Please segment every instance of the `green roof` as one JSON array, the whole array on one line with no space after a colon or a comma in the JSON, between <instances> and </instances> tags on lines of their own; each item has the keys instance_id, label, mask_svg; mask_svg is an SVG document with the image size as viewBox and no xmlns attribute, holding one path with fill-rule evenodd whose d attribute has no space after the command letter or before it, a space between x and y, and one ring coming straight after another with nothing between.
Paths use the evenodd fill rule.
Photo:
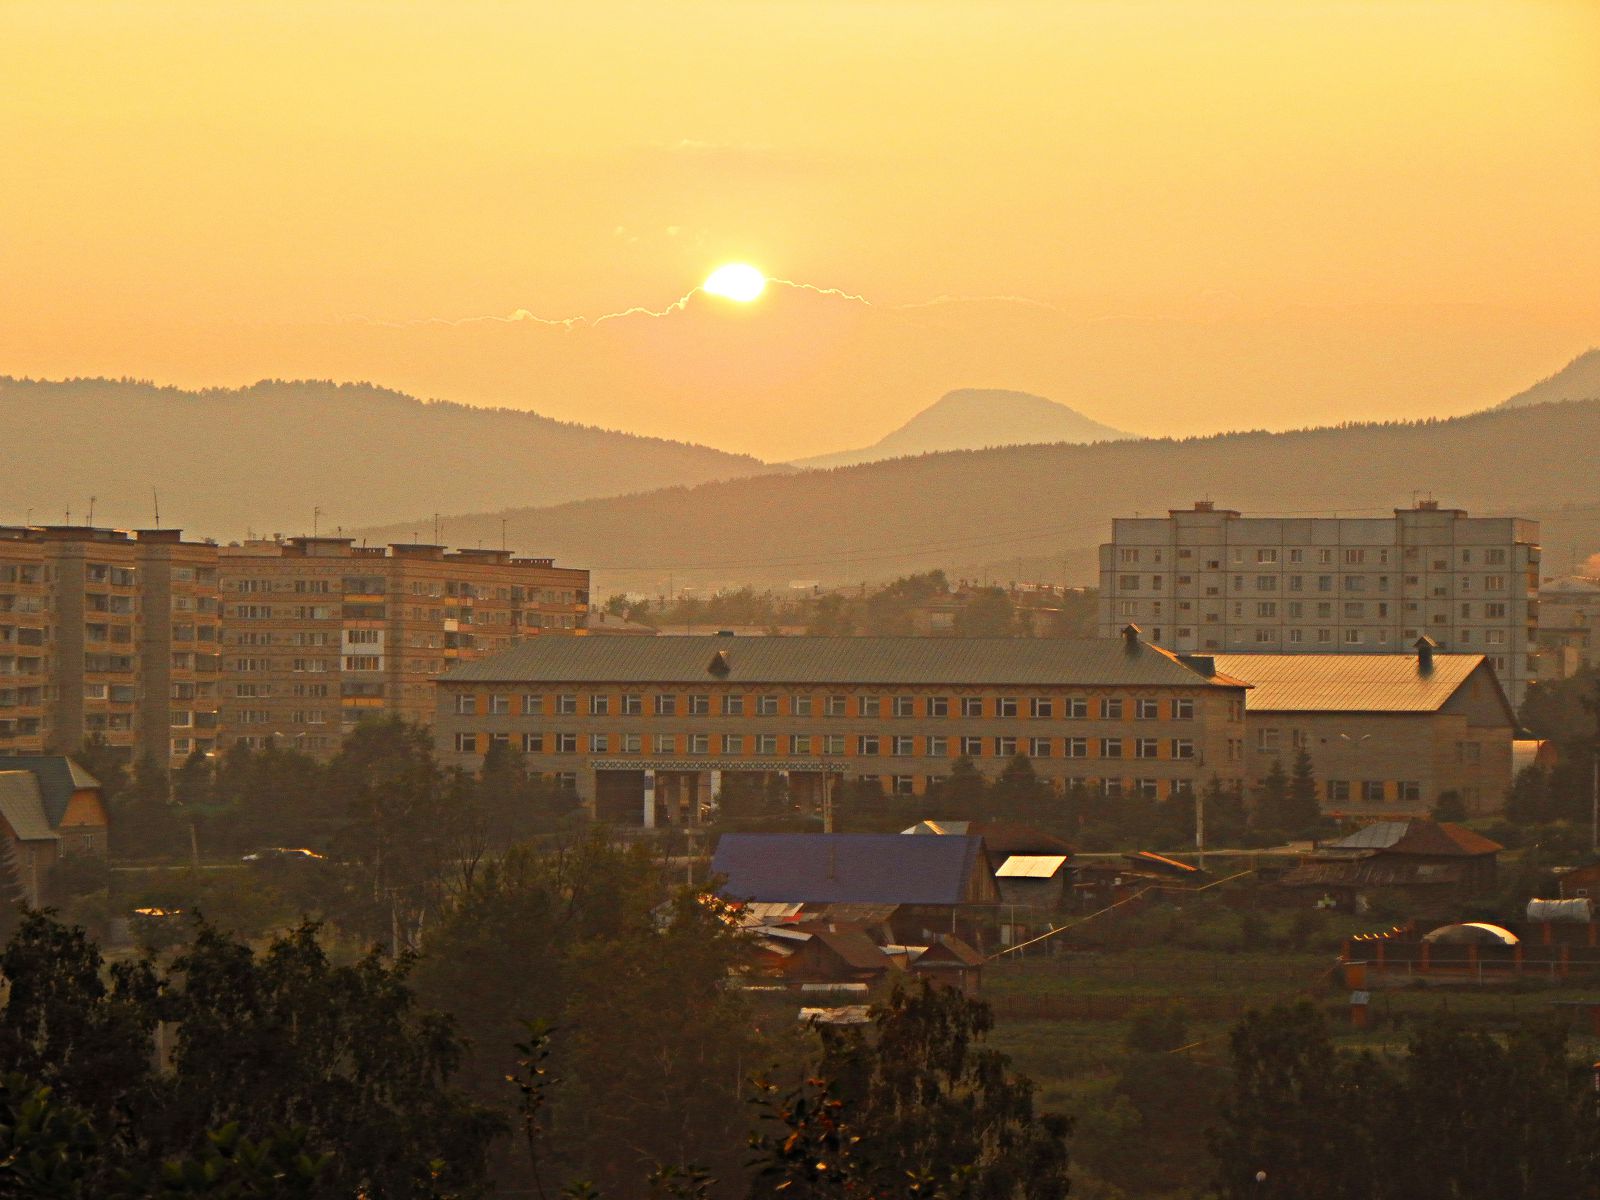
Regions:
<instances>
[{"instance_id":1,"label":"green roof","mask_svg":"<svg viewBox=\"0 0 1600 1200\"><path fill-rule=\"evenodd\" d=\"M442 681L516 684L553 683L899 685L970 686L977 685L1078 686L1241 687L1237 680L1205 677L1163 649L1121 638L1075 639L885 637L669 636L629 638L541 635L486 658L457 666Z\"/></svg>"}]
</instances>

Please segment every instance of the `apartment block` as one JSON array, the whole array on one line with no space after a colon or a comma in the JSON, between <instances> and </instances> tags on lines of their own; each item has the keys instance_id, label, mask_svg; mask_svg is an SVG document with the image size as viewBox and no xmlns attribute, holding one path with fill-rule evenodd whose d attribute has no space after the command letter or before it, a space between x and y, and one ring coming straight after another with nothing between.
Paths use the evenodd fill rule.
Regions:
<instances>
[{"instance_id":1,"label":"apartment block","mask_svg":"<svg viewBox=\"0 0 1600 1200\"><path fill-rule=\"evenodd\" d=\"M1600 579L1574 576L1544 581L1539 594L1538 637L1540 682L1552 682L1567 678L1581 670L1600 664L1600 591Z\"/></svg>"},{"instance_id":2,"label":"apartment block","mask_svg":"<svg viewBox=\"0 0 1600 1200\"><path fill-rule=\"evenodd\" d=\"M1111 543L1100 546L1100 632L1107 637L1131 621L1140 624L1153 642L1181 653L1402 653L1424 634L1446 651L1485 654L1514 706L1535 677L1540 549L1538 522L1514 517L1478 517L1428 501L1385 518L1303 517L1247 517L1204 501L1161 517L1115 519Z\"/></svg>"},{"instance_id":3,"label":"apartment block","mask_svg":"<svg viewBox=\"0 0 1600 1200\"><path fill-rule=\"evenodd\" d=\"M837 786L850 778L870 779L894 794L921 794L964 755L992 776L1017 754L1028 755L1039 775L1059 788L1078 780L1112 795L1166 796L1195 787L1215 774L1225 782L1242 781L1246 689L1203 658L1185 659L1143 642L1134 628L1115 640L756 637L540 639L450 671L439 682L435 732L441 761L472 770L497 742L522 754L531 771L565 779L598 818L633 825L694 824L711 812L729 775L784 776L797 805L824 812Z\"/></svg>"},{"instance_id":4,"label":"apartment block","mask_svg":"<svg viewBox=\"0 0 1600 1200\"><path fill-rule=\"evenodd\" d=\"M0 527L0 755L71 751L95 733L134 757L145 754L175 765L195 750L208 751L216 747L220 660L217 546L183 540L179 530L123 531L82 526Z\"/></svg>"},{"instance_id":5,"label":"apartment block","mask_svg":"<svg viewBox=\"0 0 1600 1200\"><path fill-rule=\"evenodd\" d=\"M550 559L517 557L509 551L408 544L368 547L340 537L296 537L223 547L220 557L226 681L221 720L224 745L240 739L257 746L270 737L312 754L329 754L364 715L395 714L416 721L431 721L435 710L434 680L448 669L542 635L580 633L588 604L589 576L586 570L556 567Z\"/></svg>"}]
</instances>

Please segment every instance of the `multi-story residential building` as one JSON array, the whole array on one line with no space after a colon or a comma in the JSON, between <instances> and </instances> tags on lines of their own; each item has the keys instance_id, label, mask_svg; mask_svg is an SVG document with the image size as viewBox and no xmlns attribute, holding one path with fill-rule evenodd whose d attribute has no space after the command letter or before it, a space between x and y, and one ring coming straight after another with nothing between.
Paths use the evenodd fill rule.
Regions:
<instances>
[{"instance_id":1,"label":"multi-story residential building","mask_svg":"<svg viewBox=\"0 0 1600 1200\"><path fill-rule=\"evenodd\" d=\"M1559 681L1600 662L1600 595L1600 579L1574 576L1545 581L1539 592L1538 661L1540 681Z\"/></svg>"},{"instance_id":2,"label":"multi-story residential building","mask_svg":"<svg viewBox=\"0 0 1600 1200\"><path fill-rule=\"evenodd\" d=\"M368 547L340 537L301 537L224 547L220 558L225 628L224 663L227 679L221 712L224 743L260 744L269 737L312 754L331 752L362 716L385 712L421 722L433 719L435 679L448 668L544 633L579 633L588 604L589 575L586 570L555 567L550 559L520 558L505 550L446 550L443 546L414 544Z\"/></svg>"},{"instance_id":3,"label":"multi-story residential building","mask_svg":"<svg viewBox=\"0 0 1600 1200\"><path fill-rule=\"evenodd\" d=\"M133 757L144 754L174 765L195 750L213 750L216 739L220 634L216 545L183 541L179 530L124 531L80 526L0 528L0 755L74 751L87 736L98 734Z\"/></svg>"},{"instance_id":4,"label":"multi-story residential building","mask_svg":"<svg viewBox=\"0 0 1600 1200\"><path fill-rule=\"evenodd\" d=\"M1495 675L1483 654L1438 654L1425 638L1412 654L1360 655L1227 654L1216 656L1216 670L1251 684L1247 702L1245 763L1250 784L1259 784L1277 762L1288 772L1301 750L1311 759L1323 812L1342 817L1397 819L1426 816L1446 792L1454 792L1472 816L1500 809L1511 781L1515 717Z\"/></svg>"},{"instance_id":5,"label":"multi-story residential building","mask_svg":"<svg viewBox=\"0 0 1600 1200\"><path fill-rule=\"evenodd\" d=\"M520 752L533 772L565 778L598 818L629 824L694 823L712 808L729 773L784 774L797 804L825 811L835 786L847 778L873 779L893 794L920 794L964 755L991 775L1020 753L1055 786L1081 780L1112 794L1170 795L1216 775L1226 782L1243 780L1244 687L1199 658L1190 661L1140 641L1135 628L1115 640L766 637L540 639L453 670L439 680L435 732L441 760L473 770L496 742Z\"/></svg>"},{"instance_id":6,"label":"multi-story residential building","mask_svg":"<svg viewBox=\"0 0 1600 1200\"><path fill-rule=\"evenodd\" d=\"M1100 547L1100 631L1105 637L1136 621L1156 643L1183 653L1392 653L1404 650L1423 634L1451 652L1482 653L1488 658L1513 704L1520 705L1528 682L1534 677L1540 552L1538 522L1512 517L1473 517L1428 501L1385 518L1246 517L1203 501L1162 518L1116 518L1111 542Z\"/></svg>"}]
</instances>

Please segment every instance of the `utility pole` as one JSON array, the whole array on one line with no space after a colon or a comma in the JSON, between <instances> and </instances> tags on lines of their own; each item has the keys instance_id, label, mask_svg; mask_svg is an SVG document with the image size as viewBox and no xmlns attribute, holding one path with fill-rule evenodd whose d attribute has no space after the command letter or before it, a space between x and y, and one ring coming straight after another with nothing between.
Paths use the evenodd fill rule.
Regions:
<instances>
[{"instance_id":1,"label":"utility pole","mask_svg":"<svg viewBox=\"0 0 1600 1200\"><path fill-rule=\"evenodd\" d=\"M1205 828L1204 795L1203 789L1195 788L1195 841L1197 852L1197 864L1200 871L1205 871Z\"/></svg>"}]
</instances>

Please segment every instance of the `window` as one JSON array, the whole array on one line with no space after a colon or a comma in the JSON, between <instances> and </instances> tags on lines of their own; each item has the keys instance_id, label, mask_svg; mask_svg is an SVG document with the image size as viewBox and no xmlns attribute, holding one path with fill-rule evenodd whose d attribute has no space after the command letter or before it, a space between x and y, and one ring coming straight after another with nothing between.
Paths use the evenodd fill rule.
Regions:
<instances>
[{"instance_id":1,"label":"window","mask_svg":"<svg viewBox=\"0 0 1600 1200\"><path fill-rule=\"evenodd\" d=\"M1364 562L1365 555L1364 550L1347 548L1344 552L1343 557L1343 562L1348 565L1358 565Z\"/></svg>"},{"instance_id":2,"label":"window","mask_svg":"<svg viewBox=\"0 0 1600 1200\"><path fill-rule=\"evenodd\" d=\"M995 756L1005 758L1015 757L1017 751L1017 738L1013 736L1001 736L994 739Z\"/></svg>"},{"instance_id":3,"label":"window","mask_svg":"<svg viewBox=\"0 0 1600 1200\"><path fill-rule=\"evenodd\" d=\"M896 775L891 778L891 793L898 796L910 796L915 794L915 777L907 775Z\"/></svg>"},{"instance_id":4,"label":"window","mask_svg":"<svg viewBox=\"0 0 1600 1200\"><path fill-rule=\"evenodd\" d=\"M1159 740L1155 738L1139 738L1134 740L1134 757L1139 758L1147 758L1151 759L1159 757Z\"/></svg>"},{"instance_id":5,"label":"window","mask_svg":"<svg viewBox=\"0 0 1600 1200\"><path fill-rule=\"evenodd\" d=\"M476 697L471 695L464 695L458 694L455 698L455 714L460 715L474 715L476 711Z\"/></svg>"},{"instance_id":6,"label":"window","mask_svg":"<svg viewBox=\"0 0 1600 1200\"><path fill-rule=\"evenodd\" d=\"M970 736L963 736L959 740L960 754L966 757L973 758L982 757L982 737Z\"/></svg>"},{"instance_id":7,"label":"window","mask_svg":"<svg viewBox=\"0 0 1600 1200\"><path fill-rule=\"evenodd\" d=\"M1356 629L1347 629L1344 633L1344 640L1345 644L1354 645L1364 643L1364 635L1363 631Z\"/></svg>"},{"instance_id":8,"label":"window","mask_svg":"<svg viewBox=\"0 0 1600 1200\"><path fill-rule=\"evenodd\" d=\"M721 740L721 751L724 755L735 756L742 755L744 750L744 736L739 734L723 734Z\"/></svg>"},{"instance_id":9,"label":"window","mask_svg":"<svg viewBox=\"0 0 1600 1200\"><path fill-rule=\"evenodd\" d=\"M1118 613L1120 617L1130 618L1137 617L1138 613L1138 606L1136 602L1124 600L1119 602Z\"/></svg>"},{"instance_id":10,"label":"window","mask_svg":"<svg viewBox=\"0 0 1600 1200\"><path fill-rule=\"evenodd\" d=\"M1122 779L1106 779L1101 781L1101 792L1107 799L1120 799L1123 793Z\"/></svg>"},{"instance_id":11,"label":"window","mask_svg":"<svg viewBox=\"0 0 1600 1200\"><path fill-rule=\"evenodd\" d=\"M755 739L755 751L757 755L769 756L776 755L778 751L778 738L776 734L765 733L757 735Z\"/></svg>"},{"instance_id":12,"label":"window","mask_svg":"<svg viewBox=\"0 0 1600 1200\"><path fill-rule=\"evenodd\" d=\"M928 717L937 717L941 718L948 717L950 709L949 697L929 697L926 702Z\"/></svg>"},{"instance_id":13,"label":"window","mask_svg":"<svg viewBox=\"0 0 1600 1200\"><path fill-rule=\"evenodd\" d=\"M1481 760L1481 745L1476 742L1465 741L1456 743L1457 756L1457 762L1464 764L1478 764Z\"/></svg>"},{"instance_id":14,"label":"window","mask_svg":"<svg viewBox=\"0 0 1600 1200\"><path fill-rule=\"evenodd\" d=\"M1031 737L1028 742L1028 753L1031 758L1047 758L1052 756L1052 739L1047 737Z\"/></svg>"},{"instance_id":15,"label":"window","mask_svg":"<svg viewBox=\"0 0 1600 1200\"><path fill-rule=\"evenodd\" d=\"M642 744L642 735L637 733L626 733L621 736L620 750L624 754L637 754L641 752Z\"/></svg>"},{"instance_id":16,"label":"window","mask_svg":"<svg viewBox=\"0 0 1600 1200\"><path fill-rule=\"evenodd\" d=\"M1257 749L1261 752L1271 752L1279 749L1281 742L1281 731L1275 727L1265 727L1257 729Z\"/></svg>"},{"instance_id":17,"label":"window","mask_svg":"<svg viewBox=\"0 0 1600 1200\"><path fill-rule=\"evenodd\" d=\"M687 752L691 755L707 755L710 751L710 739L708 734L698 733L687 736Z\"/></svg>"},{"instance_id":18,"label":"window","mask_svg":"<svg viewBox=\"0 0 1600 1200\"><path fill-rule=\"evenodd\" d=\"M1277 590L1278 578L1275 576L1258 576L1256 580L1256 590L1274 592Z\"/></svg>"},{"instance_id":19,"label":"window","mask_svg":"<svg viewBox=\"0 0 1600 1200\"><path fill-rule=\"evenodd\" d=\"M915 716L915 702L913 697L907 696L898 696L893 698L892 705L892 710L894 718L910 718Z\"/></svg>"},{"instance_id":20,"label":"window","mask_svg":"<svg viewBox=\"0 0 1600 1200\"><path fill-rule=\"evenodd\" d=\"M845 755L845 736L841 734L828 734L823 737L823 754L836 757Z\"/></svg>"},{"instance_id":21,"label":"window","mask_svg":"<svg viewBox=\"0 0 1600 1200\"><path fill-rule=\"evenodd\" d=\"M1038 719L1049 718L1053 716L1053 701L1048 698L1031 698L1029 704L1031 718Z\"/></svg>"},{"instance_id":22,"label":"window","mask_svg":"<svg viewBox=\"0 0 1600 1200\"><path fill-rule=\"evenodd\" d=\"M1139 550L1132 548L1123 548L1119 550L1119 560L1123 563L1139 563Z\"/></svg>"},{"instance_id":23,"label":"window","mask_svg":"<svg viewBox=\"0 0 1600 1200\"><path fill-rule=\"evenodd\" d=\"M1190 739L1172 739L1169 744L1170 758L1184 760L1191 760L1195 758L1194 742Z\"/></svg>"},{"instance_id":24,"label":"window","mask_svg":"<svg viewBox=\"0 0 1600 1200\"><path fill-rule=\"evenodd\" d=\"M577 733L556 733L555 738L555 752L559 754L569 754L577 752Z\"/></svg>"},{"instance_id":25,"label":"window","mask_svg":"<svg viewBox=\"0 0 1600 1200\"><path fill-rule=\"evenodd\" d=\"M1507 615L1507 606L1503 603L1486 603L1484 606L1484 619L1504 619Z\"/></svg>"},{"instance_id":26,"label":"window","mask_svg":"<svg viewBox=\"0 0 1600 1200\"><path fill-rule=\"evenodd\" d=\"M1270 564L1279 562L1279 553L1277 549L1273 548L1257 549L1256 556L1256 562L1259 564Z\"/></svg>"},{"instance_id":27,"label":"window","mask_svg":"<svg viewBox=\"0 0 1600 1200\"><path fill-rule=\"evenodd\" d=\"M456 752L473 754L477 753L477 735L473 733L456 733L454 743Z\"/></svg>"},{"instance_id":28,"label":"window","mask_svg":"<svg viewBox=\"0 0 1600 1200\"><path fill-rule=\"evenodd\" d=\"M1399 799L1403 802L1420 803L1421 799L1421 786L1419 781L1400 781L1397 785Z\"/></svg>"},{"instance_id":29,"label":"window","mask_svg":"<svg viewBox=\"0 0 1600 1200\"><path fill-rule=\"evenodd\" d=\"M911 756L915 754L915 738L910 736L896 736L891 739L891 753L895 756Z\"/></svg>"},{"instance_id":30,"label":"window","mask_svg":"<svg viewBox=\"0 0 1600 1200\"><path fill-rule=\"evenodd\" d=\"M963 697L961 701L961 715L965 718L981 718L983 714L983 701L981 697Z\"/></svg>"},{"instance_id":31,"label":"window","mask_svg":"<svg viewBox=\"0 0 1600 1200\"><path fill-rule=\"evenodd\" d=\"M1122 699L1102 698L1100 702L1100 717L1104 720L1121 720L1123 716L1123 703Z\"/></svg>"},{"instance_id":32,"label":"window","mask_svg":"<svg viewBox=\"0 0 1600 1200\"><path fill-rule=\"evenodd\" d=\"M1070 737L1063 740L1064 757L1073 758L1085 758L1088 754L1088 739L1083 737Z\"/></svg>"},{"instance_id":33,"label":"window","mask_svg":"<svg viewBox=\"0 0 1600 1200\"><path fill-rule=\"evenodd\" d=\"M1496 591L1503 590L1505 586L1505 580L1504 576L1495 575L1485 576L1484 585L1485 590L1490 591Z\"/></svg>"},{"instance_id":34,"label":"window","mask_svg":"<svg viewBox=\"0 0 1600 1200\"><path fill-rule=\"evenodd\" d=\"M1121 758L1123 754L1123 742L1121 738L1101 738L1100 743L1100 756L1107 758Z\"/></svg>"},{"instance_id":35,"label":"window","mask_svg":"<svg viewBox=\"0 0 1600 1200\"><path fill-rule=\"evenodd\" d=\"M375 671L381 669L382 660L381 656L371 655L346 655L343 660L344 664L343 669L347 671Z\"/></svg>"},{"instance_id":36,"label":"window","mask_svg":"<svg viewBox=\"0 0 1600 1200\"><path fill-rule=\"evenodd\" d=\"M1382 803L1385 798L1385 785L1383 781L1363 781L1361 786L1362 800L1369 803Z\"/></svg>"},{"instance_id":37,"label":"window","mask_svg":"<svg viewBox=\"0 0 1600 1200\"><path fill-rule=\"evenodd\" d=\"M1331 802L1348 802L1350 798L1350 785L1348 781L1340 780L1328 780L1325 785L1326 799Z\"/></svg>"},{"instance_id":38,"label":"window","mask_svg":"<svg viewBox=\"0 0 1600 1200\"><path fill-rule=\"evenodd\" d=\"M1135 702L1135 718L1142 720L1152 720L1159 719L1160 702L1155 699L1140 699Z\"/></svg>"},{"instance_id":39,"label":"window","mask_svg":"<svg viewBox=\"0 0 1600 1200\"><path fill-rule=\"evenodd\" d=\"M949 737L944 735L934 735L927 738L927 748L926 752L929 757L949 757Z\"/></svg>"},{"instance_id":40,"label":"window","mask_svg":"<svg viewBox=\"0 0 1600 1200\"><path fill-rule=\"evenodd\" d=\"M875 696L861 696L858 701L859 715L864 718L876 718L881 716L881 697Z\"/></svg>"},{"instance_id":41,"label":"window","mask_svg":"<svg viewBox=\"0 0 1600 1200\"><path fill-rule=\"evenodd\" d=\"M692 694L687 697L688 703L688 714L692 716L702 716L709 715L710 709L710 696L705 694Z\"/></svg>"},{"instance_id":42,"label":"window","mask_svg":"<svg viewBox=\"0 0 1600 1200\"><path fill-rule=\"evenodd\" d=\"M591 694L588 698L588 710L590 716L609 716L609 697L602 694Z\"/></svg>"},{"instance_id":43,"label":"window","mask_svg":"<svg viewBox=\"0 0 1600 1200\"><path fill-rule=\"evenodd\" d=\"M1504 565L1507 561L1507 553L1505 549L1488 549L1485 554L1485 563L1492 565Z\"/></svg>"},{"instance_id":44,"label":"window","mask_svg":"<svg viewBox=\"0 0 1600 1200\"><path fill-rule=\"evenodd\" d=\"M653 753L659 756L669 756L676 753L676 736L671 734L658 734L653 736Z\"/></svg>"},{"instance_id":45,"label":"window","mask_svg":"<svg viewBox=\"0 0 1600 1200\"><path fill-rule=\"evenodd\" d=\"M572 715L577 713L577 696L573 694L561 694L556 696L556 705L555 710L558 715Z\"/></svg>"},{"instance_id":46,"label":"window","mask_svg":"<svg viewBox=\"0 0 1600 1200\"><path fill-rule=\"evenodd\" d=\"M643 715L643 697L638 694L623 694L621 698L621 714L627 716Z\"/></svg>"},{"instance_id":47,"label":"window","mask_svg":"<svg viewBox=\"0 0 1600 1200\"><path fill-rule=\"evenodd\" d=\"M1256 606L1256 614L1257 618L1275 618L1277 615L1277 606L1276 602L1258 602Z\"/></svg>"},{"instance_id":48,"label":"window","mask_svg":"<svg viewBox=\"0 0 1600 1200\"><path fill-rule=\"evenodd\" d=\"M779 703L777 695L761 695L756 698L756 716L777 716L779 711Z\"/></svg>"},{"instance_id":49,"label":"window","mask_svg":"<svg viewBox=\"0 0 1600 1200\"><path fill-rule=\"evenodd\" d=\"M1119 576L1118 583L1119 590L1137 590L1140 586L1139 581L1140 577L1135 574L1124 574Z\"/></svg>"},{"instance_id":50,"label":"window","mask_svg":"<svg viewBox=\"0 0 1600 1200\"><path fill-rule=\"evenodd\" d=\"M1015 697L999 697L996 702L996 716L1002 718L1015 718L1018 713L1018 705Z\"/></svg>"},{"instance_id":51,"label":"window","mask_svg":"<svg viewBox=\"0 0 1600 1200\"><path fill-rule=\"evenodd\" d=\"M608 752L609 746L608 735L601 733L594 733L589 735L589 752L595 754L603 754Z\"/></svg>"},{"instance_id":52,"label":"window","mask_svg":"<svg viewBox=\"0 0 1600 1200\"><path fill-rule=\"evenodd\" d=\"M676 716L676 697L669 694L656 694L653 699L653 710L655 716Z\"/></svg>"},{"instance_id":53,"label":"window","mask_svg":"<svg viewBox=\"0 0 1600 1200\"><path fill-rule=\"evenodd\" d=\"M857 737L857 754L863 756L874 756L880 754L880 739L873 735L863 735Z\"/></svg>"},{"instance_id":54,"label":"window","mask_svg":"<svg viewBox=\"0 0 1600 1200\"><path fill-rule=\"evenodd\" d=\"M812 735L795 734L790 736L789 743L789 751L792 755L801 756L808 756L812 754Z\"/></svg>"},{"instance_id":55,"label":"window","mask_svg":"<svg viewBox=\"0 0 1600 1200\"><path fill-rule=\"evenodd\" d=\"M813 698L809 695L798 695L791 698L791 711L793 716L800 717L809 717L813 715Z\"/></svg>"},{"instance_id":56,"label":"window","mask_svg":"<svg viewBox=\"0 0 1600 1200\"><path fill-rule=\"evenodd\" d=\"M489 699L489 714L494 715L509 715L511 711L510 697L505 695L492 695Z\"/></svg>"},{"instance_id":57,"label":"window","mask_svg":"<svg viewBox=\"0 0 1600 1200\"><path fill-rule=\"evenodd\" d=\"M824 715L828 717L844 717L846 713L846 697L841 695L828 695L825 700Z\"/></svg>"},{"instance_id":58,"label":"window","mask_svg":"<svg viewBox=\"0 0 1600 1200\"><path fill-rule=\"evenodd\" d=\"M543 697L536 694L525 694L522 699L522 714L527 715L543 715Z\"/></svg>"},{"instance_id":59,"label":"window","mask_svg":"<svg viewBox=\"0 0 1600 1200\"><path fill-rule=\"evenodd\" d=\"M720 706L721 714L725 716L744 716L744 697L740 695L722 695Z\"/></svg>"},{"instance_id":60,"label":"window","mask_svg":"<svg viewBox=\"0 0 1600 1200\"><path fill-rule=\"evenodd\" d=\"M1064 715L1070 719L1087 719L1088 713L1088 703L1086 699L1081 697L1073 697L1066 700L1064 706Z\"/></svg>"}]
</instances>

